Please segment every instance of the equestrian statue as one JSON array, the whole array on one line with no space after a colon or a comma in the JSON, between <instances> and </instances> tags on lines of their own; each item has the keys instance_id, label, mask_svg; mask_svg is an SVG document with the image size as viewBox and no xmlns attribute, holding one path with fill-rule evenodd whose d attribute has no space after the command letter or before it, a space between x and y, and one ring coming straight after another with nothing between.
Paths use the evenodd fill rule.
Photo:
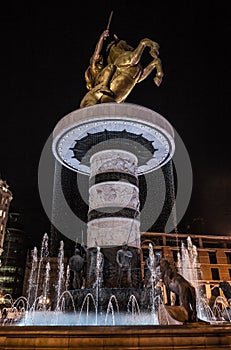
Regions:
<instances>
[{"instance_id":1,"label":"equestrian statue","mask_svg":"<svg viewBox=\"0 0 231 350\"><path fill-rule=\"evenodd\" d=\"M142 82L155 68L156 74L153 80L157 86L160 86L163 77L163 73L161 61L159 57L159 44L147 38L142 39L136 48L134 48L125 41L120 39L114 34L113 40L107 45L105 54L103 51L104 42L109 36L109 29L112 13L111 14L107 28L107 29L103 31L98 41L88 67L85 73L86 87L88 91L85 95L80 103L80 108L102 103L113 102L120 103L125 101L125 100L137 83ZM149 64L145 67L141 64L141 58L145 48L149 48L149 53L152 59Z\"/></svg>"}]
</instances>

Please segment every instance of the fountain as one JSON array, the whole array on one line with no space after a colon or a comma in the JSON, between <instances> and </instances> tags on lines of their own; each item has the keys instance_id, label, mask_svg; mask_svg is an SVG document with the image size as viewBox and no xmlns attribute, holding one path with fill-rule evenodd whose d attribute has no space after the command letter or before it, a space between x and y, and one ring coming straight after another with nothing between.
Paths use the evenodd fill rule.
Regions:
<instances>
[{"instance_id":1,"label":"fountain","mask_svg":"<svg viewBox=\"0 0 231 350\"><path fill-rule=\"evenodd\" d=\"M70 266L67 265L65 275L64 256L64 242L60 241L56 270L57 271L56 282L53 286L50 283L50 277L49 246L48 247L49 238L46 232L43 237L39 257L37 246L32 251L30 276L28 283L27 297L21 297L14 302L9 294L3 297L9 301L11 311L23 309L24 313L19 315L14 315L15 321L13 321L13 317L11 313L3 324L10 320L9 324L16 323L19 325L61 325L65 324L74 325L91 325L121 325L130 324L141 324L158 325L158 310L160 305L163 304L163 288L159 286L160 276L159 266L160 256L157 252L154 255L153 245L149 242L148 249L148 256L146 260L147 270L145 275L144 288L140 288L142 292L136 288L104 288L103 273L104 258L100 248L97 245L94 250L95 279L92 288L81 288L78 290L68 290L70 275ZM206 303L202 306L198 285L195 285L199 278L200 274L200 267L197 260L197 249L192 244L190 237L187 238L187 246L182 243L181 252L178 256L178 268L180 272L190 280L197 290L198 313L200 308L210 312L202 318L211 321L216 319ZM129 252L125 244L124 250L119 250L118 255L126 253L131 259ZM54 295L52 288L56 291L53 306L50 303L50 295ZM122 304L119 295L121 292L123 296ZM123 293L125 289L127 293Z\"/></svg>"},{"instance_id":2,"label":"fountain","mask_svg":"<svg viewBox=\"0 0 231 350\"><path fill-rule=\"evenodd\" d=\"M14 301L9 294L3 297L8 300L10 312L6 318L2 319L2 326L8 326L6 332L10 329L15 333L22 337L21 331L28 333L29 339L31 332L38 330L46 333L45 337L50 337L51 332L56 337L61 336L71 338L70 327L75 327L75 332L86 340L77 344L89 344L81 331L89 333L97 341L92 332L92 327L96 327L97 337L108 333L103 327L110 327L109 333L119 341L117 337L122 337L122 348L128 346L129 341L125 341L127 328L136 335L141 328L142 332L139 337L148 337L153 340L153 329L159 335L163 345L165 330L166 325L175 325L171 330L177 340L181 335L183 323L172 321L163 304L164 296L164 289L158 287L159 279L159 256L153 253L153 246L149 242L147 262L147 270L145 284L146 293L142 295L134 288L129 288L124 301L126 307L121 309L116 295L117 289L107 288L106 294L100 275L102 267L102 256L100 256L100 247L96 247L96 280L92 288L84 288L80 290L67 290L70 273L69 264L67 266L65 275L64 260L64 244L61 240L57 261L57 278L54 287L57 296L52 310L49 300L49 296L52 288L49 282L50 278L50 265L44 256L44 241L46 248L46 255L49 255L48 248L48 237L46 233L42 243L40 254L38 259L38 251L36 247L32 250L32 264L30 278L28 282L28 293L27 298L23 296ZM222 325L223 334L229 333L230 313L227 300L222 297L218 297L212 310L209 306L206 297L202 295L200 289L196 287L198 312L200 318L207 321L215 332L221 331L217 326ZM186 245L182 243L177 262L178 269L184 275L193 277L191 281L194 285L200 273L200 267L197 260L197 249L192 244L189 236ZM190 329L191 335L187 334L188 324L183 330L187 337L200 333L206 332L211 335L212 330L205 324L198 322L200 332L197 326L192 324ZM148 294L149 304L146 310L141 303L146 300ZM33 282L39 278L41 286L35 287ZM75 292L79 296L82 290L82 299L76 298ZM157 348L161 344L155 339ZM220 341L218 335L214 342ZM203 340L197 344L203 344ZM158 323L161 318L162 324ZM40 296L39 291L43 291Z\"/></svg>"},{"instance_id":3,"label":"fountain","mask_svg":"<svg viewBox=\"0 0 231 350\"><path fill-rule=\"evenodd\" d=\"M27 298L23 297L19 298L14 302L9 294L3 297L9 300L11 311L4 321L3 325L9 324L26 325L74 325L139 325L143 324L152 325L158 325L158 311L159 305L163 303L163 291L158 286L159 279L158 264L160 257L154 255L152 244L149 244L149 255L147 259L148 271L146 278L146 287L148 294L144 293L142 301L149 296L149 306L140 304L139 296L141 295L133 288L127 293L127 300L125 299L125 308L122 310L115 294L111 294L118 292L116 288L108 290L108 298L107 302L104 312L102 306L102 294L105 290L102 286L101 272L102 257L99 246L96 250L96 280L92 289L81 290L83 293L83 299L76 300L74 292L63 288L68 285L69 271L69 264L67 267L67 273L65 279L64 266L64 244L61 240L57 262L57 281L53 288L55 289L56 301L52 309L50 305L50 301L49 297L52 287L49 287L50 271L50 265L49 261L45 263L43 269L44 257L44 251L46 258L49 254L48 247L48 235L45 234L42 241L39 262L37 256L37 248L35 247L32 252L32 265L30 277L28 284L28 293ZM40 283L33 289L32 288L34 279ZM42 291L42 295L38 295L38 291ZM24 312L15 312L19 310Z\"/></svg>"},{"instance_id":4,"label":"fountain","mask_svg":"<svg viewBox=\"0 0 231 350\"><path fill-rule=\"evenodd\" d=\"M210 344L227 345L230 338L229 327L212 324L212 311L207 312L205 323L196 322L187 324L177 321L173 322L164 306L164 288L161 284L158 266L160 256L154 256L153 247L149 244L149 255L147 259L147 274L143 282L141 270L141 236L140 232L141 212L139 195L139 177L162 168L172 160L175 152L175 133L173 128L165 118L156 112L142 106L128 103L122 103L139 79L144 77L141 71L149 73L156 67L157 71L154 81L159 86L163 75L158 54L158 44L148 39L143 39L135 50L127 52L123 43L123 51L114 63L115 68L119 67L122 73L122 81L112 80L109 87L100 83L87 93L81 103L81 107L61 119L54 129L52 137L52 151L55 158L56 170L59 166L89 177L89 204L86 241L80 245L75 257L65 273L64 258L64 244L61 240L57 263L57 282L55 286L56 298L51 306L49 302L50 268L48 253L48 236L44 235L40 255L34 248L28 290L28 298L24 305L24 313L21 319L9 327L8 340L21 348L25 347L25 340L30 348L80 348L109 349L113 348L126 349L182 348L190 343L193 349L207 347L208 339ZM178 268L181 273L189 272L185 279L196 281L199 277L194 274L198 269L196 249L188 238L187 246L182 245L182 255L179 254ZM150 48L150 54L154 59L151 64L143 70L139 62L145 45ZM76 289L69 289L70 269L75 270ZM201 295L197 295L198 305L209 310ZM126 69L120 66L122 57L127 61ZM135 53L138 64L133 65ZM105 73L109 71L110 65L105 67ZM115 50L113 42L109 50ZM173 207L175 220L175 201ZM200 313L202 321L205 314ZM120 88L120 81L125 82ZM117 41L117 51L120 46ZM164 324L159 321L165 319ZM51 217L57 218L58 214ZM133 84L126 86L128 82ZM130 80L126 78L131 75Z\"/></svg>"},{"instance_id":5,"label":"fountain","mask_svg":"<svg viewBox=\"0 0 231 350\"><path fill-rule=\"evenodd\" d=\"M66 290L69 284L70 274L70 266L67 265L65 277L64 258L64 244L61 240L57 261L57 273L56 282L53 287L56 298L52 308L50 302L50 295L55 295L52 291L52 286L49 286L50 274L50 263L44 260L44 246L46 246L46 256L49 256L48 245L48 236L45 234L42 241L40 257L38 260L38 250L36 246L33 250L31 259L32 263L30 277L28 283L28 293L27 298L23 297L21 298L26 301L23 317L17 318L14 323L18 325L61 325L65 324L74 325L107 325L111 324L115 325L138 324L158 324L157 313L159 304L162 303L161 290L156 289L157 280L156 263L156 257L154 256L152 246L149 247L149 267L151 274L147 283L146 290L142 290L142 294L136 288L130 288L126 289L126 294L123 288L104 288L102 274L103 256L98 245L95 250L96 254L95 267L95 280L91 288L83 288L75 290ZM141 295L143 304L148 296L149 306L140 304L140 297ZM11 300L11 309L17 304ZM33 281L39 281L35 288ZM121 293L123 298L121 303Z\"/></svg>"}]
</instances>

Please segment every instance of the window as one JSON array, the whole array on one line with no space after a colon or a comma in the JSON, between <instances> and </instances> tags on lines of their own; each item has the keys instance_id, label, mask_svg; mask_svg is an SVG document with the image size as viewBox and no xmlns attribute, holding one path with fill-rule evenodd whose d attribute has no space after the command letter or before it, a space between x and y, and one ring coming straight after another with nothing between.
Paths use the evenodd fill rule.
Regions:
<instances>
[{"instance_id":1,"label":"window","mask_svg":"<svg viewBox=\"0 0 231 350\"><path fill-rule=\"evenodd\" d=\"M217 268L211 268L212 278L214 280L220 280L219 271L219 269Z\"/></svg>"},{"instance_id":2,"label":"window","mask_svg":"<svg viewBox=\"0 0 231 350\"><path fill-rule=\"evenodd\" d=\"M14 282L14 277L6 276L2 276L4 277L0 277L0 282L3 283L10 283Z\"/></svg>"},{"instance_id":3,"label":"window","mask_svg":"<svg viewBox=\"0 0 231 350\"><path fill-rule=\"evenodd\" d=\"M13 288L3 288L4 295L6 293L12 294L13 292Z\"/></svg>"},{"instance_id":4,"label":"window","mask_svg":"<svg viewBox=\"0 0 231 350\"><path fill-rule=\"evenodd\" d=\"M210 264L217 264L216 252L210 252L208 253L209 255Z\"/></svg>"},{"instance_id":5,"label":"window","mask_svg":"<svg viewBox=\"0 0 231 350\"><path fill-rule=\"evenodd\" d=\"M231 252L226 252L225 255L226 253L227 263L230 264L231 264Z\"/></svg>"},{"instance_id":6,"label":"window","mask_svg":"<svg viewBox=\"0 0 231 350\"><path fill-rule=\"evenodd\" d=\"M0 272L6 272L4 271L9 272L15 272L16 271L16 267L8 266L4 266L0 267Z\"/></svg>"}]
</instances>

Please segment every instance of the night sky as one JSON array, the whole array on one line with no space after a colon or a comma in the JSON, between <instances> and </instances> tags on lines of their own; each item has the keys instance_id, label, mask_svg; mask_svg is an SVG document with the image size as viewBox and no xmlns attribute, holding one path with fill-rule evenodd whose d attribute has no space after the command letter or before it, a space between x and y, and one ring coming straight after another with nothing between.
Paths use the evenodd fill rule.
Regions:
<instances>
[{"instance_id":1,"label":"night sky","mask_svg":"<svg viewBox=\"0 0 231 350\"><path fill-rule=\"evenodd\" d=\"M157 1L151 2L147 1L117 2L102 1L82 4L76 1L56 2L13 2L1 10L2 94L0 152L0 176L7 181L13 194L10 210L21 213L26 230L35 240L50 230L50 225L40 201L37 182L39 160L44 144L58 121L65 115L78 108L81 100L86 92L84 74L100 34L106 27L111 10L114 10L110 31L135 47L141 39L147 37L159 43L161 58L165 75L159 88L153 84L153 74L135 87L125 102L139 104L154 110L164 116L172 125L181 137L189 153L193 171L193 188L191 200L185 215L179 225L180 232L185 233L189 224L193 234L202 231L208 234L231 234L231 215L230 114L230 52L231 24L227 1ZM204 222L203 228L192 225L195 218L202 218Z\"/></svg>"}]
</instances>

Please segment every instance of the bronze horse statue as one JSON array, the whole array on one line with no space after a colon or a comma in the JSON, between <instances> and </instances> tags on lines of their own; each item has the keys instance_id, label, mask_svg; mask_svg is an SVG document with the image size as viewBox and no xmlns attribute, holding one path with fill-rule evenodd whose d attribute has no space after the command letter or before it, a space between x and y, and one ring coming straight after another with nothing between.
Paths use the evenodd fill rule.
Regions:
<instances>
[{"instance_id":1,"label":"bronze horse statue","mask_svg":"<svg viewBox=\"0 0 231 350\"><path fill-rule=\"evenodd\" d=\"M196 295L195 288L180 274L173 268L168 260L162 258L160 261L160 268L161 276L162 280L166 287L167 299L167 305L171 305L171 301L170 294L171 291L176 294L176 300L175 305L179 305L184 307L188 314L188 322L194 322L198 321L196 309Z\"/></svg>"},{"instance_id":2,"label":"bronze horse statue","mask_svg":"<svg viewBox=\"0 0 231 350\"><path fill-rule=\"evenodd\" d=\"M154 82L158 86L161 84L163 73L161 61L158 57L159 53L159 44L147 38L141 40L135 49L129 45L123 40L119 40L115 35L115 40L110 43L107 47L107 65L103 68L102 61L102 57L99 53L103 43L97 46L98 50L97 52L98 66L101 65L101 69L98 69L94 76L87 71L85 75L89 92L85 95L80 104L80 108L100 103L113 102L120 103L124 101L137 83L142 81L156 68L156 74L154 78ZM149 53L153 59L145 68L141 63L141 57L146 47L150 48ZM103 35L105 40L107 34L106 31L101 35L101 42Z\"/></svg>"}]
</instances>

